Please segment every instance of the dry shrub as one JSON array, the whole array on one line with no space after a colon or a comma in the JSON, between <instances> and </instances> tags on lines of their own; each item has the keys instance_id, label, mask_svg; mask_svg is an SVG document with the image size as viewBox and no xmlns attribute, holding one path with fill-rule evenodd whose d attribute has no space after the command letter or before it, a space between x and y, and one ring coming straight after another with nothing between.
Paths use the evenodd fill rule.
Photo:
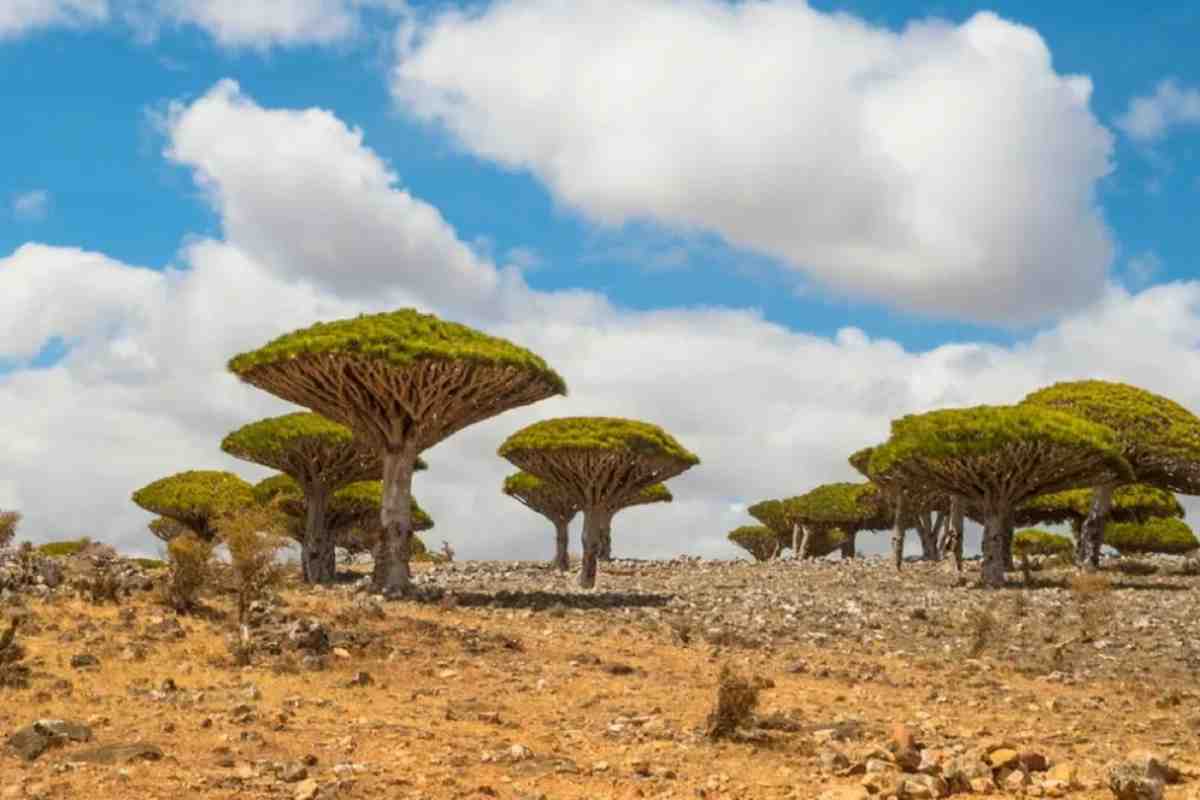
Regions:
<instances>
[{"instance_id":1,"label":"dry shrub","mask_svg":"<svg viewBox=\"0 0 1200 800\"><path fill-rule=\"evenodd\" d=\"M82 578L82 585L83 593L93 605L100 605L108 603L120 604L122 585L114 564L109 560L103 559L97 561L92 569Z\"/></svg>"},{"instance_id":2,"label":"dry shrub","mask_svg":"<svg viewBox=\"0 0 1200 800\"><path fill-rule=\"evenodd\" d=\"M973 658L978 657L990 646L999 633L1001 628L999 619L991 606L984 608L970 608L966 614L966 621L969 640L968 647L968 655Z\"/></svg>"},{"instance_id":3,"label":"dry shrub","mask_svg":"<svg viewBox=\"0 0 1200 800\"><path fill-rule=\"evenodd\" d=\"M16 641L16 633L20 623L20 618L14 617L10 621L8 630L0 634L0 688L29 688L30 671L28 667L20 663L25 656L24 650Z\"/></svg>"},{"instance_id":4,"label":"dry shrub","mask_svg":"<svg viewBox=\"0 0 1200 800\"><path fill-rule=\"evenodd\" d=\"M266 598L269 593L282 585L286 568L278 559L279 552L285 545L285 520L274 508L255 506L224 516L217 524L217 532L230 553L232 589L237 599L238 622L244 622L247 609L253 601Z\"/></svg>"},{"instance_id":5,"label":"dry shrub","mask_svg":"<svg viewBox=\"0 0 1200 800\"><path fill-rule=\"evenodd\" d=\"M729 738L735 735L738 728L748 726L754 719L754 712L758 704L760 691L768 685L760 679L748 679L736 673L729 664L724 664L719 672L716 706L708 716L706 735L711 739Z\"/></svg>"},{"instance_id":6,"label":"dry shrub","mask_svg":"<svg viewBox=\"0 0 1200 800\"><path fill-rule=\"evenodd\" d=\"M1083 641L1089 641L1096 637L1112 614L1112 597L1113 584L1109 576L1099 573L1082 573L1072 576L1068 584L1080 621L1080 633Z\"/></svg>"},{"instance_id":7,"label":"dry shrub","mask_svg":"<svg viewBox=\"0 0 1200 800\"><path fill-rule=\"evenodd\" d=\"M10 545L15 537L17 527L21 519L21 513L14 511L0 511L0 549L4 549Z\"/></svg>"},{"instance_id":8,"label":"dry shrub","mask_svg":"<svg viewBox=\"0 0 1200 800\"><path fill-rule=\"evenodd\" d=\"M213 555L214 545L201 539L192 532L172 539L167 546L168 577L164 588L165 600L178 611L187 612L195 608L201 591L210 581L213 571Z\"/></svg>"}]
</instances>

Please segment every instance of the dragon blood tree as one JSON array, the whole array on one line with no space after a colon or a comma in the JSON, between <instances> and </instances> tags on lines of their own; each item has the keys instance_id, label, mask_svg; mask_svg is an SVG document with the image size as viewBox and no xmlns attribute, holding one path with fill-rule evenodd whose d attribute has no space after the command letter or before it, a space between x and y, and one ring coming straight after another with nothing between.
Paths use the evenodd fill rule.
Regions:
<instances>
[{"instance_id":1,"label":"dragon blood tree","mask_svg":"<svg viewBox=\"0 0 1200 800\"><path fill-rule=\"evenodd\" d=\"M554 568L561 571L569 570L569 524L581 508L573 499L571 492L525 471L519 471L506 477L502 491L527 507L547 518L554 525L556 534L555 556L553 562Z\"/></svg>"},{"instance_id":2,"label":"dragon blood tree","mask_svg":"<svg viewBox=\"0 0 1200 800\"><path fill-rule=\"evenodd\" d=\"M1037 525L1069 523L1075 538L1075 554L1078 562L1083 540L1081 533L1082 526L1090 511L1097 489L1077 489L1037 496L1018 506L1014 512L1014 525ZM1142 523L1159 518L1183 518L1185 510L1173 493L1144 484L1128 484L1116 488L1112 494L1107 518L1109 522L1126 523Z\"/></svg>"},{"instance_id":3,"label":"dragon blood tree","mask_svg":"<svg viewBox=\"0 0 1200 800\"><path fill-rule=\"evenodd\" d=\"M778 554L781 544L779 537L772 529L764 525L748 525L738 527L729 533L727 538L733 543L745 550L758 562L769 561Z\"/></svg>"},{"instance_id":4,"label":"dragon blood tree","mask_svg":"<svg viewBox=\"0 0 1200 800\"><path fill-rule=\"evenodd\" d=\"M1081 525L1077 555L1080 564L1089 569L1098 568L1103 534L1114 490L1123 483L1143 483L1168 491L1191 495L1200 494L1200 418L1174 401L1128 384L1089 380L1054 384L1029 394L1020 405L1055 409L1094 423L1105 425L1115 432L1121 453L1132 469L1129 474L1097 486L1087 515Z\"/></svg>"},{"instance_id":5,"label":"dragon blood tree","mask_svg":"<svg viewBox=\"0 0 1200 800\"><path fill-rule=\"evenodd\" d=\"M255 498L250 485L235 474L221 471L196 470L179 473L156 481L134 492L132 496L133 502L146 510L180 523L202 539L210 542L216 539L215 521L219 516L255 505Z\"/></svg>"},{"instance_id":6,"label":"dragon blood tree","mask_svg":"<svg viewBox=\"0 0 1200 800\"><path fill-rule=\"evenodd\" d=\"M869 482L854 483L838 482L822 485L790 501L792 518L803 526L805 534L801 541L798 556L805 559L809 554L807 546L812 535L827 536L835 529L840 530L844 537L840 545L842 558L855 558L856 533L865 530L883 530L891 527L894 520L894 513L880 488Z\"/></svg>"},{"instance_id":7,"label":"dragon blood tree","mask_svg":"<svg viewBox=\"0 0 1200 800\"><path fill-rule=\"evenodd\" d=\"M841 530L820 528L810 532L802 525L795 513L795 498L786 498L761 501L747 508L747 513L775 533L779 542L780 549L791 547L795 556L799 558L802 537L808 536L807 548L808 557L823 557L840 548L846 537Z\"/></svg>"},{"instance_id":8,"label":"dragon blood tree","mask_svg":"<svg viewBox=\"0 0 1200 800\"><path fill-rule=\"evenodd\" d=\"M175 520L167 517L159 516L150 521L147 526L153 536L166 543L168 543L175 538L188 532L190 528Z\"/></svg>"},{"instance_id":9,"label":"dragon blood tree","mask_svg":"<svg viewBox=\"0 0 1200 800\"><path fill-rule=\"evenodd\" d=\"M584 513L583 554L579 583L582 588L592 588L595 584L597 565L604 534L609 528L613 514L633 503L648 488L677 475L699 463L699 459L658 426L639 421L605 417L568 417L541 421L515 432L499 447L499 454L521 469L567 490Z\"/></svg>"},{"instance_id":10,"label":"dragon blood tree","mask_svg":"<svg viewBox=\"0 0 1200 800\"><path fill-rule=\"evenodd\" d=\"M1029 406L979 406L971 408L940 410L893 420L890 440L874 449L868 466L872 475L886 475L895 480L929 486L948 494L960 496L966 506L980 510L985 521L983 547L983 583L991 587L1005 584L1005 550L1008 546L1014 508L1031 497L1045 493L1127 479L1131 468L1121 455L1116 434L1107 427L1057 411Z\"/></svg>"},{"instance_id":11,"label":"dragon blood tree","mask_svg":"<svg viewBox=\"0 0 1200 800\"><path fill-rule=\"evenodd\" d=\"M645 505L673 501L673 497L667 487L663 484L656 484L645 489L621 507L622 509L640 505ZM602 561L612 561L611 550L612 546L611 525L603 531L598 557Z\"/></svg>"},{"instance_id":12,"label":"dragon blood tree","mask_svg":"<svg viewBox=\"0 0 1200 800\"><path fill-rule=\"evenodd\" d=\"M314 325L282 336L257 350L238 355L229 361L229 368L244 381L345 425L381 454L383 482L381 521L385 533L375 554L373 585L378 592L406 592L410 589L409 542L412 534L411 485L418 454L467 426L545 398L566 393L565 382L540 357L508 341L410 309Z\"/></svg>"},{"instance_id":13,"label":"dragon blood tree","mask_svg":"<svg viewBox=\"0 0 1200 800\"><path fill-rule=\"evenodd\" d=\"M348 484L380 478L383 465L379 452L356 439L349 428L311 412L298 412L250 423L227 435L221 443L222 450L238 458L273 468L294 479L303 496L306 515L301 550L302 576L306 582L326 584L335 580L336 566L333 541L328 529L326 513L332 494Z\"/></svg>"},{"instance_id":14,"label":"dragon blood tree","mask_svg":"<svg viewBox=\"0 0 1200 800\"><path fill-rule=\"evenodd\" d=\"M910 527L916 527L921 542L923 559L933 561L941 560L942 544L939 539L944 529L948 528L951 500L948 496L929 487L912 483L908 484L895 480L889 475L871 475L869 465L874 448L867 447L855 452L848 459L851 465L882 490L892 514L892 547L894 564L898 569L902 566L905 534ZM954 550L956 556L961 560L961 550Z\"/></svg>"},{"instance_id":15,"label":"dragon blood tree","mask_svg":"<svg viewBox=\"0 0 1200 800\"><path fill-rule=\"evenodd\" d=\"M1105 527L1103 544L1117 550L1122 556L1134 554L1155 554L1178 555L1189 553L1200 547L1200 543L1191 528L1181 520L1174 518L1156 518L1141 522L1109 522Z\"/></svg>"}]
</instances>

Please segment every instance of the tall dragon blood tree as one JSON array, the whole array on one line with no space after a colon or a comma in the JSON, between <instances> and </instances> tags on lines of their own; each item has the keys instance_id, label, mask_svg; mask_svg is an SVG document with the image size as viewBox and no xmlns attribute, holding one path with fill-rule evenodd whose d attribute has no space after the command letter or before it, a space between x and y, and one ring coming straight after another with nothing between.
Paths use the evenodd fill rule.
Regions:
<instances>
[{"instance_id":1,"label":"tall dragon blood tree","mask_svg":"<svg viewBox=\"0 0 1200 800\"><path fill-rule=\"evenodd\" d=\"M552 564L556 570L569 571L569 524L581 508L569 490L524 471L519 471L506 477L501 491L551 521L555 529L555 554Z\"/></svg>"},{"instance_id":2,"label":"tall dragon blood tree","mask_svg":"<svg viewBox=\"0 0 1200 800\"><path fill-rule=\"evenodd\" d=\"M810 531L801 522L796 513L795 498L771 499L758 502L747 508L747 513L776 534L781 549L790 547L795 558L799 558L802 540L807 536L807 557L823 557L840 548L847 537L839 528L815 528Z\"/></svg>"},{"instance_id":3,"label":"tall dragon blood tree","mask_svg":"<svg viewBox=\"0 0 1200 800\"><path fill-rule=\"evenodd\" d=\"M584 513L583 554L579 583L582 588L594 588L601 545L613 515L650 487L679 474L699 463L699 459L658 426L639 421L606 417L568 417L541 421L515 432L499 447L499 454L521 469L567 490Z\"/></svg>"},{"instance_id":4,"label":"tall dragon blood tree","mask_svg":"<svg viewBox=\"0 0 1200 800\"><path fill-rule=\"evenodd\" d=\"M409 309L314 325L279 337L261 348L233 357L228 368L242 380L348 427L382 456L383 502L380 521L385 531L375 555L374 589L387 593L410 591L409 542L412 534L411 485L418 455L461 429L514 408L566 393L565 381L538 356L506 340Z\"/></svg>"},{"instance_id":5,"label":"tall dragon blood tree","mask_svg":"<svg viewBox=\"0 0 1200 800\"><path fill-rule=\"evenodd\" d=\"M1018 506L1014 512L1014 524L1019 526L1069 523L1074 536L1076 561L1080 561L1083 545L1082 527L1092 507L1097 489L1078 489L1037 496ZM1143 523L1162 518L1183 518L1185 511L1178 499L1170 492L1143 484L1128 484L1116 488L1112 493L1107 520L1111 523Z\"/></svg>"},{"instance_id":6,"label":"tall dragon blood tree","mask_svg":"<svg viewBox=\"0 0 1200 800\"><path fill-rule=\"evenodd\" d=\"M228 434L221 443L222 450L238 458L276 469L293 479L303 495L306 516L301 547L302 578L308 583L325 584L333 582L336 574L334 544L326 518L331 497L338 490L352 483L381 478L382 460L379 452L355 437L349 428L311 412L297 412L250 423Z\"/></svg>"},{"instance_id":7,"label":"tall dragon blood tree","mask_svg":"<svg viewBox=\"0 0 1200 800\"><path fill-rule=\"evenodd\" d=\"M855 558L856 533L866 530L883 530L891 527L894 515L885 495L879 487L869 482L854 483L838 482L821 485L790 501L792 519L803 526L804 532L797 556L802 559L809 556L808 546L813 536L828 537L833 530L840 530L843 536L840 546L843 558Z\"/></svg>"},{"instance_id":8,"label":"tall dragon blood tree","mask_svg":"<svg viewBox=\"0 0 1200 800\"><path fill-rule=\"evenodd\" d=\"M663 484L656 484L647 488L635 496L622 506L619 510L636 506L668 502L673 502L673 497L668 488ZM612 544L611 523L603 532L599 549L598 558L602 561L612 561Z\"/></svg>"},{"instance_id":9,"label":"tall dragon blood tree","mask_svg":"<svg viewBox=\"0 0 1200 800\"><path fill-rule=\"evenodd\" d=\"M1045 493L1127 480L1132 470L1121 454L1116 434L1109 428L1054 410L1028 406L979 406L971 408L940 410L893 420L891 438L872 452L868 467L870 474L897 481L929 486L950 495L961 497L965 505L980 510L985 520L983 548L983 584L993 587L1005 584L1005 548L1009 546L1014 508L1029 498Z\"/></svg>"},{"instance_id":10,"label":"tall dragon blood tree","mask_svg":"<svg viewBox=\"0 0 1200 800\"><path fill-rule=\"evenodd\" d=\"M743 525L729 532L727 536L728 540L750 554L756 562L763 562L772 560L779 552L781 548L781 543L777 534L770 528L764 525Z\"/></svg>"},{"instance_id":11,"label":"tall dragon blood tree","mask_svg":"<svg viewBox=\"0 0 1200 800\"><path fill-rule=\"evenodd\" d=\"M1082 523L1076 560L1087 569L1098 569L1103 534L1114 490L1125 483L1143 483L1168 491L1191 495L1200 494L1200 418L1172 400L1128 384L1095 380L1058 383L1030 393L1020 404L1058 410L1091 422L1104 425L1115 431L1121 452L1131 467L1130 475L1097 486L1088 515Z\"/></svg>"},{"instance_id":12,"label":"tall dragon blood tree","mask_svg":"<svg viewBox=\"0 0 1200 800\"><path fill-rule=\"evenodd\" d=\"M221 471L196 470L179 473L151 483L133 493L133 502L146 510L181 524L205 541L214 541L217 537L215 523L219 516L251 506L256 502L250 485L235 474Z\"/></svg>"}]
</instances>

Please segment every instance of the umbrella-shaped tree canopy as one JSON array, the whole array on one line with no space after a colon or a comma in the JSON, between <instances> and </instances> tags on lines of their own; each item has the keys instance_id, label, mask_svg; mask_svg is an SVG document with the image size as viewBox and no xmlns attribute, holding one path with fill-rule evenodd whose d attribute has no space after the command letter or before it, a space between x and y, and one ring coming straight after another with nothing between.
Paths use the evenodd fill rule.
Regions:
<instances>
[{"instance_id":1,"label":"umbrella-shaped tree canopy","mask_svg":"<svg viewBox=\"0 0 1200 800\"><path fill-rule=\"evenodd\" d=\"M1068 537L1036 529L1026 529L1015 533L1012 544L1013 554L1019 557L1065 555L1072 553L1074 546L1072 540Z\"/></svg>"},{"instance_id":2,"label":"umbrella-shaped tree canopy","mask_svg":"<svg viewBox=\"0 0 1200 800\"><path fill-rule=\"evenodd\" d=\"M410 512L411 480L418 454L465 427L509 410L566 392L565 382L539 356L506 340L411 309L318 324L279 337L263 347L234 357L228 365L242 380L345 425L382 454L384 493L381 522L387 533L376 558L375 587L384 591L404 591L410 587L407 547L412 531Z\"/></svg>"},{"instance_id":3,"label":"umbrella-shaped tree canopy","mask_svg":"<svg viewBox=\"0 0 1200 800\"><path fill-rule=\"evenodd\" d=\"M779 536L770 528L764 525L745 525L730 531L727 538L733 543L745 550L757 561L766 561L772 558L780 548Z\"/></svg>"},{"instance_id":4,"label":"umbrella-shaped tree canopy","mask_svg":"<svg viewBox=\"0 0 1200 800\"><path fill-rule=\"evenodd\" d=\"M610 417L565 417L535 423L514 433L499 447L499 454L524 471L563 488L584 513L584 554L579 583L586 589L594 586L598 552L613 514L636 500L645 490L698 464L699 459L658 426L646 422Z\"/></svg>"},{"instance_id":5,"label":"umbrella-shaped tree canopy","mask_svg":"<svg viewBox=\"0 0 1200 800\"><path fill-rule=\"evenodd\" d=\"M1093 503L1095 489L1077 489L1036 496L1019 505L1014 511L1014 523L1018 525L1032 525L1069 523L1076 531L1087 516ZM1140 522L1159 517L1183 517L1185 512L1175 495L1170 492L1144 484L1126 484L1115 489L1112 496L1108 519L1115 522Z\"/></svg>"},{"instance_id":6,"label":"umbrella-shaped tree canopy","mask_svg":"<svg viewBox=\"0 0 1200 800\"><path fill-rule=\"evenodd\" d=\"M151 533L160 540L168 543L179 535L183 535L191 530L190 528L176 520L167 517L159 516L150 521L147 526Z\"/></svg>"},{"instance_id":7,"label":"umbrella-shaped tree canopy","mask_svg":"<svg viewBox=\"0 0 1200 800\"><path fill-rule=\"evenodd\" d=\"M822 485L789 501L791 518L804 527L807 537L817 533L827 536L826 532L838 528L844 536L843 555L853 557L854 538L860 530L883 530L891 527L894 521L894 512L885 493L876 485L870 482L836 482ZM799 555L803 558L809 554L802 542Z\"/></svg>"},{"instance_id":8,"label":"umbrella-shaped tree canopy","mask_svg":"<svg viewBox=\"0 0 1200 800\"><path fill-rule=\"evenodd\" d=\"M1022 405L1055 409L1107 427L1115 432L1121 453L1131 467L1128 475L1097 487L1092 506L1081 526L1079 557L1081 563L1091 568L1098 567L1101 544L1113 491L1124 483L1144 483L1172 492L1200 495L1200 418L1175 401L1129 384L1096 380L1057 383L1031 393L1022 401Z\"/></svg>"},{"instance_id":9,"label":"umbrella-shaped tree canopy","mask_svg":"<svg viewBox=\"0 0 1200 800\"><path fill-rule=\"evenodd\" d=\"M1132 554L1183 554L1191 552L1200 547L1200 543L1191 528L1180 519L1167 517L1151 519L1144 522L1109 522L1106 526L1103 540L1104 544L1115 549L1123 555Z\"/></svg>"},{"instance_id":10,"label":"umbrella-shaped tree canopy","mask_svg":"<svg viewBox=\"0 0 1200 800\"><path fill-rule=\"evenodd\" d=\"M502 490L507 495L550 520L555 527L556 537L556 546L553 564L556 569L563 571L569 569L568 528L570 522L580 510L580 506L573 500L570 492L554 484L524 471L519 471L506 477Z\"/></svg>"},{"instance_id":11,"label":"umbrella-shaped tree canopy","mask_svg":"<svg viewBox=\"0 0 1200 800\"><path fill-rule=\"evenodd\" d=\"M781 549L793 546L795 540L797 553L800 549L798 535L802 527L793 502L798 498L794 498L764 500L747 507L747 513L775 533ZM812 557L823 557L835 551L845 543L848 537L839 529L819 526L811 530L803 529L807 537L807 556Z\"/></svg>"},{"instance_id":12,"label":"umbrella-shaped tree canopy","mask_svg":"<svg viewBox=\"0 0 1200 800\"><path fill-rule=\"evenodd\" d=\"M133 493L132 500L143 509L181 523L205 540L211 541L217 536L213 524L216 517L253 505L255 501L251 486L235 474L222 471L194 470L175 474L151 483Z\"/></svg>"},{"instance_id":13,"label":"umbrella-shaped tree canopy","mask_svg":"<svg viewBox=\"0 0 1200 800\"><path fill-rule=\"evenodd\" d=\"M871 453L869 474L930 487L962 497L965 504L980 509L986 521L984 543L984 581L990 585L1001 585L1004 580L1005 554L1013 509L1026 500L1040 494L1102 484L1114 480L1127 480L1131 470L1122 457L1116 435L1107 427L1055 410L1028 406L980 406L963 409L948 409L904 417L892 423L892 438Z\"/></svg>"}]
</instances>

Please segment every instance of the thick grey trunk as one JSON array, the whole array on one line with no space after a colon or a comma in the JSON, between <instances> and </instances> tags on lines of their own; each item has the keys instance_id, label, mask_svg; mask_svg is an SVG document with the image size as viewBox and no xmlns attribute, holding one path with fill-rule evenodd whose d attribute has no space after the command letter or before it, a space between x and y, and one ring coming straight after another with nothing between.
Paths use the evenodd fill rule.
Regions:
<instances>
[{"instance_id":1,"label":"thick grey trunk","mask_svg":"<svg viewBox=\"0 0 1200 800\"><path fill-rule=\"evenodd\" d=\"M1004 562L1006 571L1011 571L1015 569L1015 563L1012 551L1012 544L1015 533L1011 515L1006 513L1004 520L1003 529L1003 548Z\"/></svg>"},{"instance_id":2,"label":"thick grey trunk","mask_svg":"<svg viewBox=\"0 0 1200 800\"><path fill-rule=\"evenodd\" d=\"M941 512L936 513L936 517L928 511L917 517L917 528L922 550L922 559L929 561L940 561L942 549L939 544L939 536L946 523L946 515Z\"/></svg>"},{"instance_id":3,"label":"thick grey trunk","mask_svg":"<svg viewBox=\"0 0 1200 800\"><path fill-rule=\"evenodd\" d=\"M603 531L600 538L598 557L600 561L608 562L612 561L612 547L611 524L609 524Z\"/></svg>"},{"instance_id":4,"label":"thick grey trunk","mask_svg":"<svg viewBox=\"0 0 1200 800\"><path fill-rule=\"evenodd\" d=\"M1101 552L1103 544L1103 534L1111 506L1112 495L1115 487L1112 483L1099 485L1093 491L1092 500L1087 517L1083 520L1079 542L1084 547L1080 564L1087 572L1099 569Z\"/></svg>"},{"instance_id":5,"label":"thick grey trunk","mask_svg":"<svg viewBox=\"0 0 1200 800\"><path fill-rule=\"evenodd\" d=\"M986 516L982 547L983 554L982 577L984 585L993 588L1005 586L1005 562L1004 549L1006 545L1005 529L1007 524L1005 513L997 511L989 511Z\"/></svg>"},{"instance_id":6,"label":"thick grey trunk","mask_svg":"<svg viewBox=\"0 0 1200 800\"><path fill-rule=\"evenodd\" d=\"M553 563L556 570L565 571L569 570L569 533L569 520L555 520L556 538L556 551Z\"/></svg>"},{"instance_id":7,"label":"thick grey trunk","mask_svg":"<svg viewBox=\"0 0 1200 800\"><path fill-rule=\"evenodd\" d=\"M905 538L904 513L905 500L903 494L897 493L895 500L895 507L894 522L891 541L894 566L898 570L902 569Z\"/></svg>"},{"instance_id":8,"label":"thick grey trunk","mask_svg":"<svg viewBox=\"0 0 1200 800\"><path fill-rule=\"evenodd\" d=\"M843 559L852 559L856 558L856 541L857 531L853 532L847 532L845 540L841 544L840 552Z\"/></svg>"},{"instance_id":9,"label":"thick grey trunk","mask_svg":"<svg viewBox=\"0 0 1200 800\"><path fill-rule=\"evenodd\" d=\"M954 495L951 500L948 520L946 524L946 533L942 549L943 554L950 556L953 562L954 570L962 572L964 527L964 506L962 498Z\"/></svg>"},{"instance_id":10,"label":"thick grey trunk","mask_svg":"<svg viewBox=\"0 0 1200 800\"><path fill-rule=\"evenodd\" d=\"M327 514L329 494L325 487L307 488L306 495L306 523L301 555L302 573L305 581L312 584L329 584L334 582L336 575L335 543L327 528Z\"/></svg>"},{"instance_id":11,"label":"thick grey trunk","mask_svg":"<svg viewBox=\"0 0 1200 800\"><path fill-rule=\"evenodd\" d=\"M798 558L802 558L801 549L801 527L798 522L794 522L792 526L792 549L794 557Z\"/></svg>"},{"instance_id":12,"label":"thick grey trunk","mask_svg":"<svg viewBox=\"0 0 1200 800\"><path fill-rule=\"evenodd\" d=\"M411 510L411 486L416 457L416 452L386 452L383 461L383 492L381 512L382 534L376 549L372 582L374 590L389 594L395 593L406 594L412 587L409 563L412 531Z\"/></svg>"},{"instance_id":13,"label":"thick grey trunk","mask_svg":"<svg viewBox=\"0 0 1200 800\"><path fill-rule=\"evenodd\" d=\"M598 564L599 551L604 532L610 524L612 513L606 510L596 509L585 510L584 516L582 540L583 551L579 581L579 587L587 589L594 588L595 584Z\"/></svg>"}]
</instances>

